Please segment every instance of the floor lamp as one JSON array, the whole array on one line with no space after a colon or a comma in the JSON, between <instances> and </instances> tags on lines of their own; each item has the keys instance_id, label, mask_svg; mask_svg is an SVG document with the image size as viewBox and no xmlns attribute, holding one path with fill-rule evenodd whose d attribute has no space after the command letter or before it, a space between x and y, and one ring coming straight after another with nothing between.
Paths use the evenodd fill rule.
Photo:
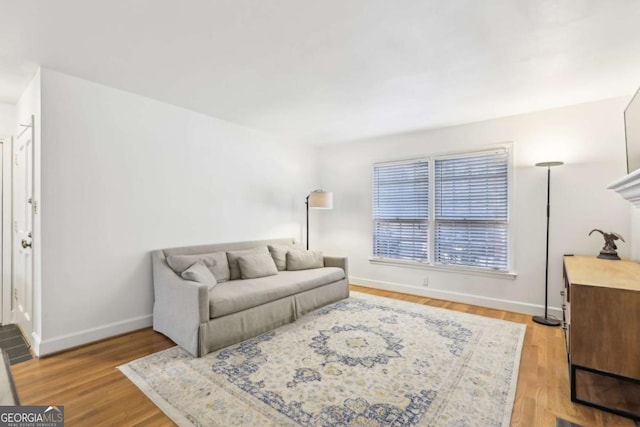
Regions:
<instances>
[{"instance_id":1,"label":"floor lamp","mask_svg":"<svg viewBox=\"0 0 640 427\"><path fill-rule=\"evenodd\" d=\"M332 209L333 205L333 192L326 192L322 190L314 190L306 196L306 249L309 250L309 208L318 209Z\"/></svg>"},{"instance_id":2,"label":"floor lamp","mask_svg":"<svg viewBox=\"0 0 640 427\"><path fill-rule=\"evenodd\" d=\"M546 214L547 218L546 239L546 253L545 276L545 308L544 317L540 316L534 316L533 321L540 324L548 326L559 326L561 322L559 319L548 317L548 281L549 259L549 230L550 208L550 169L551 167L563 165L565 163L558 161L549 161L547 162L536 163L535 166L540 167L547 167L547 205Z\"/></svg>"}]
</instances>

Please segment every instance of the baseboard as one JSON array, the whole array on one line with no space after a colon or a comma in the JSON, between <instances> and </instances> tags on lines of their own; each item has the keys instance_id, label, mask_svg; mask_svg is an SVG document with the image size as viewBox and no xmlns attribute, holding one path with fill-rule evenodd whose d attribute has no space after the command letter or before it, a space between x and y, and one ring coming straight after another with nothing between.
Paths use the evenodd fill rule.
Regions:
<instances>
[{"instance_id":1,"label":"baseboard","mask_svg":"<svg viewBox=\"0 0 640 427\"><path fill-rule=\"evenodd\" d=\"M152 315L149 314L93 328L87 329L73 333L42 340L38 337L37 342L34 338L33 349L38 357L45 356L107 338L148 327L152 325Z\"/></svg>"},{"instance_id":2,"label":"baseboard","mask_svg":"<svg viewBox=\"0 0 640 427\"><path fill-rule=\"evenodd\" d=\"M390 282L380 281L356 277L349 277L351 284L356 285L361 285L378 289L386 290L439 299L475 305L502 310L532 315L540 315L544 314L544 306L516 301L499 299L477 295L437 289L420 287ZM548 310L549 315L562 319L562 310L558 307L549 307Z\"/></svg>"},{"instance_id":3,"label":"baseboard","mask_svg":"<svg viewBox=\"0 0 640 427\"><path fill-rule=\"evenodd\" d=\"M31 345L31 349L34 354L34 355L38 357L40 353L40 349L41 339L40 335L35 332L32 332L29 338L28 338L30 342L28 343Z\"/></svg>"}]
</instances>

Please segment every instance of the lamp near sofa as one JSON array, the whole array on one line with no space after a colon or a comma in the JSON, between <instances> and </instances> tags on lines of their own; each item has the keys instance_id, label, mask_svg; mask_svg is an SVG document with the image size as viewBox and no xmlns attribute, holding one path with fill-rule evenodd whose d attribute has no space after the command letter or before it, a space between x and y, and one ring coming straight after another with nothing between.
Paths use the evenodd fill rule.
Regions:
<instances>
[{"instance_id":1,"label":"lamp near sofa","mask_svg":"<svg viewBox=\"0 0 640 427\"><path fill-rule=\"evenodd\" d=\"M320 189L313 191L306 196L306 249L309 250L309 208L318 209L332 209L333 205L333 192L326 192Z\"/></svg>"}]
</instances>

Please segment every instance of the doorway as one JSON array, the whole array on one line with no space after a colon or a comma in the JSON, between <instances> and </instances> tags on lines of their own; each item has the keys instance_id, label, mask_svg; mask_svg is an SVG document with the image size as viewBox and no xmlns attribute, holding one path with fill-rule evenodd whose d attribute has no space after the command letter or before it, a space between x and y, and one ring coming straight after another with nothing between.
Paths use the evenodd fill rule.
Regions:
<instances>
[{"instance_id":1,"label":"doorway","mask_svg":"<svg viewBox=\"0 0 640 427\"><path fill-rule=\"evenodd\" d=\"M22 126L23 128L14 140L12 163L12 287L11 296L13 319L23 332L26 339L31 340L34 325L33 316L34 301L33 294L34 289L33 228L33 217L37 207L34 197L34 172L33 168L34 138L34 119L31 115L30 123Z\"/></svg>"},{"instance_id":2,"label":"doorway","mask_svg":"<svg viewBox=\"0 0 640 427\"><path fill-rule=\"evenodd\" d=\"M0 276L0 347L7 356L11 365L34 358L30 350L29 340L25 336L20 326L16 324L16 318L15 314L16 302L12 299L13 289L13 258L12 254L13 250L14 230L12 226L13 208L12 194L13 152L14 139L10 137L0 137Z\"/></svg>"}]
</instances>

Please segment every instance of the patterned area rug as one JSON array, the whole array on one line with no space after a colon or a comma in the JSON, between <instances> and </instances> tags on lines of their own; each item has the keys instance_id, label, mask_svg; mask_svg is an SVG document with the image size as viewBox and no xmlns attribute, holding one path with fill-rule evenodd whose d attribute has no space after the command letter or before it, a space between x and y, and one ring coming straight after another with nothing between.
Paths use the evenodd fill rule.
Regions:
<instances>
[{"instance_id":1,"label":"patterned area rug","mask_svg":"<svg viewBox=\"0 0 640 427\"><path fill-rule=\"evenodd\" d=\"M325 307L305 316L294 323L200 358L193 358L178 346L123 365L119 369L174 421L181 426L462 426L509 426L513 406L525 325L353 292L351 298Z\"/></svg>"}]
</instances>

